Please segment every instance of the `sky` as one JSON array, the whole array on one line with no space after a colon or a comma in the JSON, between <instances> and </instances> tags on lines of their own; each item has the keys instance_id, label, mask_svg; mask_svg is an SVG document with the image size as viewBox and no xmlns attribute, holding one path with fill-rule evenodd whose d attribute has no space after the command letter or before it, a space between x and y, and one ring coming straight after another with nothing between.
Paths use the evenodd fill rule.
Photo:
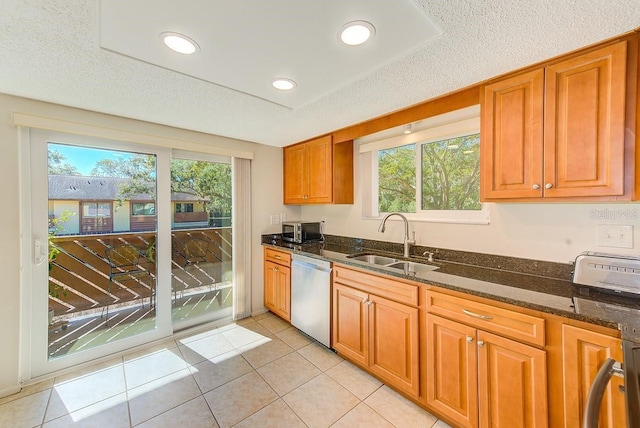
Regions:
<instances>
[{"instance_id":1,"label":"sky","mask_svg":"<svg viewBox=\"0 0 640 428\"><path fill-rule=\"evenodd\" d=\"M104 159L116 159L120 157L126 157L131 156L129 152L110 150L97 149L68 145L49 143L49 149L60 152L66 158L66 162L76 167L77 170L83 175L90 175L90 172L98 161Z\"/></svg>"}]
</instances>

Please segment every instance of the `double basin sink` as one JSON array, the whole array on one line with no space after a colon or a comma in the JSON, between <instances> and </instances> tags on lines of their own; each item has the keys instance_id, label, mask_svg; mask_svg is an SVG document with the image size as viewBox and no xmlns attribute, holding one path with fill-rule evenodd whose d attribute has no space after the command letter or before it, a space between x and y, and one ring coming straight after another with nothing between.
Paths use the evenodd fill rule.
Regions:
<instances>
[{"instance_id":1,"label":"double basin sink","mask_svg":"<svg viewBox=\"0 0 640 428\"><path fill-rule=\"evenodd\" d=\"M440 267L431 265L409 261L401 260L390 257L383 256L372 254L363 254L361 255L346 256L351 260L365 262L370 264L404 271L405 274L410 275L414 275L418 273L433 271L438 269Z\"/></svg>"}]
</instances>

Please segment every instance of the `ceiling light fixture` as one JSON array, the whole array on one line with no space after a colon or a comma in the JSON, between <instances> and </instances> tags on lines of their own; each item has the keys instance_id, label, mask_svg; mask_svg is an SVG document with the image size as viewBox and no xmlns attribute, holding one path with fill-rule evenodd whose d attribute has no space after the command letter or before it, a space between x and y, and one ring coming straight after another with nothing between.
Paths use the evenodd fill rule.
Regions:
<instances>
[{"instance_id":1,"label":"ceiling light fixture","mask_svg":"<svg viewBox=\"0 0 640 428\"><path fill-rule=\"evenodd\" d=\"M160 36L165 45L174 51L183 54L193 54L200 50L199 45L195 41L184 35L178 33L172 32L162 32Z\"/></svg>"},{"instance_id":2,"label":"ceiling light fixture","mask_svg":"<svg viewBox=\"0 0 640 428\"><path fill-rule=\"evenodd\" d=\"M277 78L272 81L272 83L273 87L280 90L285 91L290 90L296 87L297 86L296 82L290 79L286 78Z\"/></svg>"},{"instance_id":3,"label":"ceiling light fixture","mask_svg":"<svg viewBox=\"0 0 640 428\"><path fill-rule=\"evenodd\" d=\"M371 23L364 21L352 21L342 26L338 34L339 40L348 45L351 46L361 45L375 35L375 28Z\"/></svg>"},{"instance_id":4,"label":"ceiling light fixture","mask_svg":"<svg viewBox=\"0 0 640 428\"><path fill-rule=\"evenodd\" d=\"M403 128L403 133L406 134L410 134L412 131L412 124L405 124Z\"/></svg>"}]
</instances>

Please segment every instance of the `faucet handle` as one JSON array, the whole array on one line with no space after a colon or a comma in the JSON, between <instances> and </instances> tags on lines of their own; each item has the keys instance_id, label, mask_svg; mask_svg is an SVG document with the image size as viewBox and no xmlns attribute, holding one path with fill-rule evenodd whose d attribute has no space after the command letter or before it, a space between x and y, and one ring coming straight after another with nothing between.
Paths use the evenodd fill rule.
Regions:
<instances>
[{"instance_id":1,"label":"faucet handle","mask_svg":"<svg viewBox=\"0 0 640 428\"><path fill-rule=\"evenodd\" d=\"M434 262L433 255L434 257L434 253L429 251L425 251L423 254L423 256L428 256L428 262Z\"/></svg>"}]
</instances>

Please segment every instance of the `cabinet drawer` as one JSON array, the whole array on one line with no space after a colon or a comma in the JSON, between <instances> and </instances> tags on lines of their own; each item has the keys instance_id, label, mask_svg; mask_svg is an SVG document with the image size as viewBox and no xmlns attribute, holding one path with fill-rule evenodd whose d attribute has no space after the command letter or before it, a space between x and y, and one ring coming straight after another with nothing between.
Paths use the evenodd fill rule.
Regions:
<instances>
[{"instance_id":1,"label":"cabinet drawer","mask_svg":"<svg viewBox=\"0 0 640 428\"><path fill-rule=\"evenodd\" d=\"M542 347L545 343L545 319L502 308L432 291L428 291L427 296L427 311L436 314L491 332Z\"/></svg>"},{"instance_id":2,"label":"cabinet drawer","mask_svg":"<svg viewBox=\"0 0 640 428\"><path fill-rule=\"evenodd\" d=\"M280 251L269 248L265 248L265 259L285 266L290 266L291 262L291 254L288 252Z\"/></svg>"},{"instance_id":3,"label":"cabinet drawer","mask_svg":"<svg viewBox=\"0 0 640 428\"><path fill-rule=\"evenodd\" d=\"M394 280L377 276L372 274L362 272L349 269L343 266L334 265L333 276L333 280L335 281L366 292L398 302L414 306L418 306L418 296L419 286L407 283L400 280Z\"/></svg>"}]
</instances>

